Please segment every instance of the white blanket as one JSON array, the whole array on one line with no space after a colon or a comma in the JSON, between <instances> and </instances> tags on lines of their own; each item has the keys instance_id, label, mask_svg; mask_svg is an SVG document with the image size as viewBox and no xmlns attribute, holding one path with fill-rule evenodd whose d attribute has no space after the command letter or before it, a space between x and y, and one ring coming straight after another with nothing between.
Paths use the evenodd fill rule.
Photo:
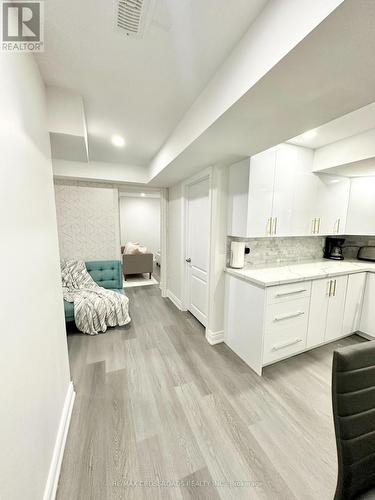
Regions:
<instances>
[{"instance_id":1,"label":"white blanket","mask_svg":"<svg viewBox=\"0 0 375 500\"><path fill-rule=\"evenodd\" d=\"M87 271L84 261L70 261L61 262L62 281L63 289L63 296L66 301L74 303L74 315L77 328L84 333L94 335L106 331L108 326L120 326L125 325L131 321L128 311L129 307L129 300L125 295L98 286Z\"/></svg>"}]
</instances>

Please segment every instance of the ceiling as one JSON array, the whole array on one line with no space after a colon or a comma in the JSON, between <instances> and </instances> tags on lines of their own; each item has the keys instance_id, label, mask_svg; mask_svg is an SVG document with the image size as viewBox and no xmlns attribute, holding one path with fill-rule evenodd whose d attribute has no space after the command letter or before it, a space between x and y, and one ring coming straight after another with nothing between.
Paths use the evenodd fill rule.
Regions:
<instances>
[{"instance_id":1,"label":"ceiling","mask_svg":"<svg viewBox=\"0 0 375 500\"><path fill-rule=\"evenodd\" d=\"M150 182L153 186L170 186L182 179L181 172L186 177L210 165L227 165L276 145L300 134L374 102L375 98L375 71L371 62L375 51L375 2L371 0L346 0L322 22L244 95L222 115Z\"/></svg>"},{"instance_id":2,"label":"ceiling","mask_svg":"<svg viewBox=\"0 0 375 500\"><path fill-rule=\"evenodd\" d=\"M304 134L295 137L287 141L292 144L316 149L326 145L361 133L371 129L375 128L375 102L370 104L313 129L316 135L310 138Z\"/></svg>"},{"instance_id":3,"label":"ceiling","mask_svg":"<svg viewBox=\"0 0 375 500\"><path fill-rule=\"evenodd\" d=\"M90 161L113 162L143 166L148 164L213 74L228 55L266 4L268 0L236 0L234 9L233 2L226 0L156 0L151 23L142 39L127 37L114 28L114 5L113 1L93 0L48 0L45 4L45 52L37 55L37 60L46 84L76 91L83 96L87 122ZM126 141L125 148L117 148L111 144L110 139L114 135L122 135Z\"/></svg>"}]
</instances>

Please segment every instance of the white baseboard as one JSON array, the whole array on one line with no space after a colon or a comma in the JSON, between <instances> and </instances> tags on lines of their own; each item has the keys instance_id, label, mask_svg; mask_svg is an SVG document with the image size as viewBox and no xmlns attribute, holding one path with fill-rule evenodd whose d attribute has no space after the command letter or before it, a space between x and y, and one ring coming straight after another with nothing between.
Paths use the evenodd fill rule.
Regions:
<instances>
[{"instance_id":1,"label":"white baseboard","mask_svg":"<svg viewBox=\"0 0 375 500\"><path fill-rule=\"evenodd\" d=\"M58 483L65 446L75 398L75 393L73 383L70 382L66 396L61 416L55 444L44 494L43 500L55 500Z\"/></svg>"},{"instance_id":2,"label":"white baseboard","mask_svg":"<svg viewBox=\"0 0 375 500\"><path fill-rule=\"evenodd\" d=\"M177 308L181 311L185 310L183 309L181 300L176 297L170 290L167 290L167 296Z\"/></svg>"},{"instance_id":3,"label":"white baseboard","mask_svg":"<svg viewBox=\"0 0 375 500\"><path fill-rule=\"evenodd\" d=\"M223 330L215 332L213 332L208 329L206 329L206 339L210 345L216 345L216 344L224 342L224 332Z\"/></svg>"}]
</instances>

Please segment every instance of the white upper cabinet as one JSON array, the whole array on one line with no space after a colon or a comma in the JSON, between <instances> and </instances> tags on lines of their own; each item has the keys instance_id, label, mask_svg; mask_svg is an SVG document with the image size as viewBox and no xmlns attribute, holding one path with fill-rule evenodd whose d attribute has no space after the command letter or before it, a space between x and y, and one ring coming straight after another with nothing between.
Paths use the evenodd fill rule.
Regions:
<instances>
[{"instance_id":1,"label":"white upper cabinet","mask_svg":"<svg viewBox=\"0 0 375 500\"><path fill-rule=\"evenodd\" d=\"M273 203L276 155L276 150L273 148L250 158L250 170L249 187L248 206L247 229L247 236L254 237L268 236L272 234L274 229L272 218L272 209Z\"/></svg>"},{"instance_id":2,"label":"white upper cabinet","mask_svg":"<svg viewBox=\"0 0 375 500\"><path fill-rule=\"evenodd\" d=\"M359 177L351 179L351 184L349 204L347 217L346 234L375 235L375 177Z\"/></svg>"},{"instance_id":3,"label":"white upper cabinet","mask_svg":"<svg viewBox=\"0 0 375 500\"><path fill-rule=\"evenodd\" d=\"M350 182L349 178L324 174L317 175L317 185L318 183L317 197L314 217L317 217L318 220L315 227L316 234L325 235L345 234L347 212L349 200Z\"/></svg>"},{"instance_id":4,"label":"white upper cabinet","mask_svg":"<svg viewBox=\"0 0 375 500\"><path fill-rule=\"evenodd\" d=\"M228 234L232 236L247 237L328 235L345 234L345 228L349 196L350 182L348 178L323 174L312 173L313 157L314 153L312 149L286 144L282 144L231 166L229 177L229 221Z\"/></svg>"},{"instance_id":5,"label":"white upper cabinet","mask_svg":"<svg viewBox=\"0 0 375 500\"><path fill-rule=\"evenodd\" d=\"M299 236L310 235L312 230L312 220L314 212L313 208L316 201L317 189L317 182L316 175L312 173L313 151L310 149L287 144L281 144L275 150L275 167L271 221L271 236Z\"/></svg>"}]
</instances>

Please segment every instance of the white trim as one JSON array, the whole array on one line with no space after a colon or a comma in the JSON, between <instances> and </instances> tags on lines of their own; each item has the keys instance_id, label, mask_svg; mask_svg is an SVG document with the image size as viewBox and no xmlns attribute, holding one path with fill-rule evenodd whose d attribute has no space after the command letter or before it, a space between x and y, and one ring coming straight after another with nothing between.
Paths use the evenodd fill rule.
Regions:
<instances>
[{"instance_id":1,"label":"white trim","mask_svg":"<svg viewBox=\"0 0 375 500\"><path fill-rule=\"evenodd\" d=\"M43 500L55 500L57 489L61 467L69 427L74 403L75 397L75 393L73 383L70 382L66 396L61 416L55 444L44 493Z\"/></svg>"},{"instance_id":2,"label":"white trim","mask_svg":"<svg viewBox=\"0 0 375 500\"><path fill-rule=\"evenodd\" d=\"M167 290L166 295L177 308L181 311L185 311L187 309L183 309L183 306L181 300L169 290Z\"/></svg>"},{"instance_id":3,"label":"white trim","mask_svg":"<svg viewBox=\"0 0 375 500\"><path fill-rule=\"evenodd\" d=\"M159 287L161 291L161 296L166 298L167 294L167 248L168 214L168 191L165 187L160 190L160 250L161 254L160 263L160 283Z\"/></svg>"},{"instance_id":4,"label":"white trim","mask_svg":"<svg viewBox=\"0 0 375 500\"><path fill-rule=\"evenodd\" d=\"M215 345L224 342L224 330L219 331L215 332L209 331L211 330L206 329L206 338L207 342L211 345Z\"/></svg>"}]
</instances>

